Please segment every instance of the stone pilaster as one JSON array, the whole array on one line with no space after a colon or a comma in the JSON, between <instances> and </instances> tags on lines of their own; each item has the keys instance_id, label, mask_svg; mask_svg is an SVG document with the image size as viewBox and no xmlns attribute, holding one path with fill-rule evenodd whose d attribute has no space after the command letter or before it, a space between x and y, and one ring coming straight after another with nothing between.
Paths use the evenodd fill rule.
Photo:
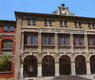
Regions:
<instances>
[{"instance_id":1,"label":"stone pilaster","mask_svg":"<svg viewBox=\"0 0 95 80\"><path fill-rule=\"evenodd\" d=\"M23 64L21 64L20 74L21 72L20 77L23 78Z\"/></svg>"},{"instance_id":2,"label":"stone pilaster","mask_svg":"<svg viewBox=\"0 0 95 80\"><path fill-rule=\"evenodd\" d=\"M73 38L73 34L70 34L70 44L72 53L74 54L74 49Z\"/></svg>"},{"instance_id":3,"label":"stone pilaster","mask_svg":"<svg viewBox=\"0 0 95 80\"><path fill-rule=\"evenodd\" d=\"M24 33L22 33L21 38L22 43L21 41L21 48L23 52L24 48Z\"/></svg>"},{"instance_id":4,"label":"stone pilaster","mask_svg":"<svg viewBox=\"0 0 95 80\"><path fill-rule=\"evenodd\" d=\"M38 33L38 49L40 55L41 53L41 33Z\"/></svg>"},{"instance_id":5,"label":"stone pilaster","mask_svg":"<svg viewBox=\"0 0 95 80\"><path fill-rule=\"evenodd\" d=\"M59 76L59 63L57 61L55 64L55 76Z\"/></svg>"},{"instance_id":6,"label":"stone pilaster","mask_svg":"<svg viewBox=\"0 0 95 80\"><path fill-rule=\"evenodd\" d=\"M76 75L75 68L75 62L71 62L71 70L72 74L71 72L72 75Z\"/></svg>"},{"instance_id":7,"label":"stone pilaster","mask_svg":"<svg viewBox=\"0 0 95 80\"><path fill-rule=\"evenodd\" d=\"M42 65L39 61L38 66L38 77L41 77L42 75Z\"/></svg>"},{"instance_id":8,"label":"stone pilaster","mask_svg":"<svg viewBox=\"0 0 95 80\"><path fill-rule=\"evenodd\" d=\"M57 55L58 53L58 33L55 33L55 40L54 38L55 42L55 48Z\"/></svg>"},{"instance_id":9,"label":"stone pilaster","mask_svg":"<svg viewBox=\"0 0 95 80\"><path fill-rule=\"evenodd\" d=\"M88 52L88 39L87 34L84 34L84 43L86 51L87 54Z\"/></svg>"}]
</instances>

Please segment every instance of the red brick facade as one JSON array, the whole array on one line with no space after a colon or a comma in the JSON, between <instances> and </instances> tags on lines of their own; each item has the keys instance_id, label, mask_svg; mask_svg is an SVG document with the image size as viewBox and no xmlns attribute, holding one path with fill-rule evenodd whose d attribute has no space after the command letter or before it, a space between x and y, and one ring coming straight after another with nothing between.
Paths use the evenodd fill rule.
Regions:
<instances>
[{"instance_id":1,"label":"red brick facade","mask_svg":"<svg viewBox=\"0 0 95 80\"><path fill-rule=\"evenodd\" d=\"M15 42L16 44L15 39L16 28L15 21L9 21L1 20L0 23L0 54L2 57L2 50L3 52L2 47L2 41L7 39L8 40L12 40L13 41L13 45L12 54L10 57L12 58L12 64L11 73L3 73L5 74L1 73L0 75L0 78L13 78L14 76L14 64L15 66L13 59L15 57L13 57L15 54ZM14 31L10 31L10 26L14 26ZM3 28L5 26L7 26L7 31L4 31ZM6 55L6 54L5 53L5 55Z\"/></svg>"}]
</instances>

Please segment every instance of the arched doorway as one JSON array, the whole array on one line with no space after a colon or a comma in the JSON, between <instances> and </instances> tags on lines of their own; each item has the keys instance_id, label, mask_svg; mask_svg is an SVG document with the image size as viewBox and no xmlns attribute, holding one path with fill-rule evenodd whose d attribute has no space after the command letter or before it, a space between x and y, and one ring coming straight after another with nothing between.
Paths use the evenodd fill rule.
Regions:
<instances>
[{"instance_id":1,"label":"arched doorway","mask_svg":"<svg viewBox=\"0 0 95 80\"><path fill-rule=\"evenodd\" d=\"M95 56L91 56L90 61L90 65L91 73L94 74L95 74Z\"/></svg>"},{"instance_id":2,"label":"arched doorway","mask_svg":"<svg viewBox=\"0 0 95 80\"><path fill-rule=\"evenodd\" d=\"M42 61L42 76L54 76L55 74L55 62L53 57L49 55L50 56L45 56Z\"/></svg>"},{"instance_id":3,"label":"arched doorway","mask_svg":"<svg viewBox=\"0 0 95 80\"><path fill-rule=\"evenodd\" d=\"M59 71L60 75L70 75L71 73L71 62L70 58L66 55L62 56L59 60Z\"/></svg>"},{"instance_id":4,"label":"arched doorway","mask_svg":"<svg viewBox=\"0 0 95 80\"><path fill-rule=\"evenodd\" d=\"M35 58L32 54L31 56L27 56L24 60L24 64L22 65L24 65L24 69L23 73L24 77L36 77L37 75L37 61L36 56Z\"/></svg>"},{"instance_id":5,"label":"arched doorway","mask_svg":"<svg viewBox=\"0 0 95 80\"><path fill-rule=\"evenodd\" d=\"M80 55L76 57L75 61L75 65L76 73L77 75L86 74L87 73L86 68L86 64L85 57L81 55Z\"/></svg>"}]
</instances>

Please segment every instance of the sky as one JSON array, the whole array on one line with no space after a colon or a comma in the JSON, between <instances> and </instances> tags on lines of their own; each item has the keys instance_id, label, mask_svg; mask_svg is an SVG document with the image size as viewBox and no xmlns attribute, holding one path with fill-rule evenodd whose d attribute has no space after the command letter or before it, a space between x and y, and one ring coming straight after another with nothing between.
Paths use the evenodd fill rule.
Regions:
<instances>
[{"instance_id":1,"label":"sky","mask_svg":"<svg viewBox=\"0 0 95 80\"><path fill-rule=\"evenodd\" d=\"M65 6L69 8L70 12L75 14L75 16L90 17L94 17L95 19L95 0L0 0L0 20L15 20L14 10L15 11L28 12L43 13L49 13L49 14L56 10L58 6L60 6L63 2L65 5Z\"/></svg>"}]
</instances>

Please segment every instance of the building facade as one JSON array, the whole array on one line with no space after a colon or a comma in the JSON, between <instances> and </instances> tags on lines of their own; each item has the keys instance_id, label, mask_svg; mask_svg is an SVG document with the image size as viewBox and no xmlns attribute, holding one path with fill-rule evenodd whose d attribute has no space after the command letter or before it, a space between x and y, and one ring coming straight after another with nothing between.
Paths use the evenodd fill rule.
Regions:
<instances>
[{"instance_id":1,"label":"building facade","mask_svg":"<svg viewBox=\"0 0 95 80\"><path fill-rule=\"evenodd\" d=\"M16 35L15 37L16 29L16 22L14 21L4 20L0 20L0 80L13 79L14 77L14 65L15 67L14 62L15 48L15 44L16 40L15 42Z\"/></svg>"},{"instance_id":2,"label":"building facade","mask_svg":"<svg viewBox=\"0 0 95 80\"><path fill-rule=\"evenodd\" d=\"M83 17L75 16L71 14L70 13L66 7L64 10L64 5L60 6L57 11L53 12L53 14L36 13L20 12L15 12L16 20L16 25L17 29L16 36L16 46L15 63L16 67L15 68L15 79L19 77L21 79L33 78L42 77L51 77L63 75L76 75L85 77L89 78L94 79L95 73L95 18Z\"/></svg>"}]
</instances>

